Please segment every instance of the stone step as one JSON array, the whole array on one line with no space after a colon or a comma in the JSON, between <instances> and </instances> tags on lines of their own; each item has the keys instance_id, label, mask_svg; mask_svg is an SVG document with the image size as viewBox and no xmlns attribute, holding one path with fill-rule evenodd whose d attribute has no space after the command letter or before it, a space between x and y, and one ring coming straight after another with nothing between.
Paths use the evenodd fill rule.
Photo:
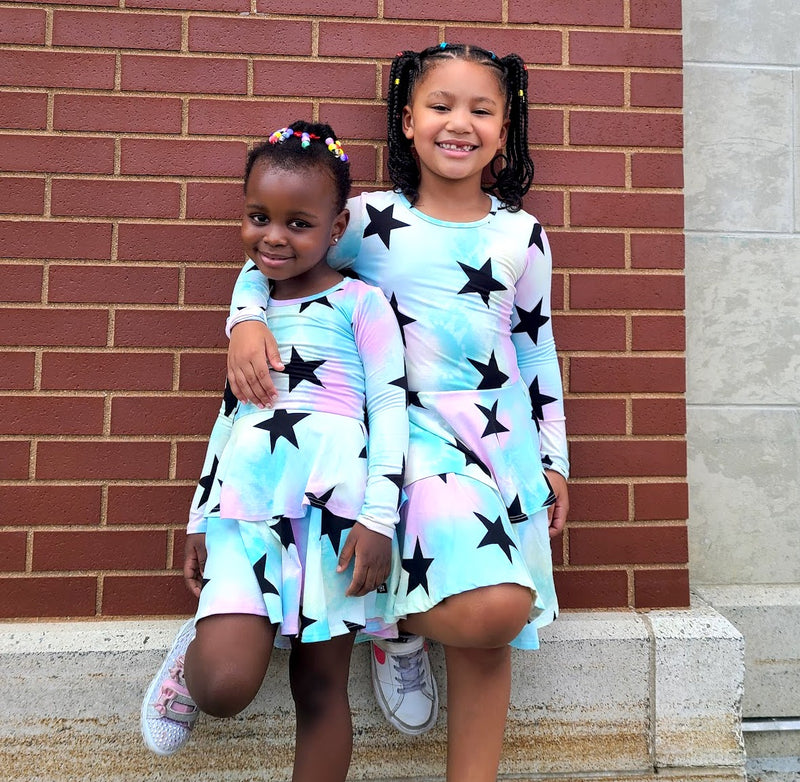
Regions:
<instances>
[{"instance_id":1,"label":"stone step","mask_svg":"<svg viewBox=\"0 0 800 782\"><path fill-rule=\"evenodd\" d=\"M685 611L566 613L542 633L542 649L537 652L514 652L512 694L500 777L525 780L652 782L666 779L690 782L745 782L740 722L743 670L742 636L721 616L702 604ZM204 782L242 782L290 779L293 750L293 710L287 682L288 653L277 650L259 696L240 716L226 721L202 717L187 748L171 758L154 757L141 743L138 721L142 695L181 622L172 620L0 623L0 779L4 782L150 782L198 779ZM441 648L433 644L431 654L442 698L442 711L437 726L423 737L404 737L385 723L370 693L368 647L360 644L353 656L350 688L355 737L349 780L443 780L446 751L446 689Z\"/></svg>"}]
</instances>

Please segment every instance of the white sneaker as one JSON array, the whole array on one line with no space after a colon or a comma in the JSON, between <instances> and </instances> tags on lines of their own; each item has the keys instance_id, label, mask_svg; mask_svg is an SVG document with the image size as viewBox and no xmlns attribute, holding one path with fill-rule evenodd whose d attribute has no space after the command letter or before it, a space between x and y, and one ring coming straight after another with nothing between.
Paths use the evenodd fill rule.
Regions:
<instances>
[{"instance_id":1,"label":"white sneaker","mask_svg":"<svg viewBox=\"0 0 800 782\"><path fill-rule=\"evenodd\" d=\"M195 634L194 619L190 619L181 627L169 652L145 694L141 709L140 724L142 736L147 747L153 752L160 755L171 755L181 749L188 740L199 712L186 687L183 675L184 655Z\"/></svg>"},{"instance_id":2,"label":"white sneaker","mask_svg":"<svg viewBox=\"0 0 800 782\"><path fill-rule=\"evenodd\" d=\"M388 722L401 732L411 735L423 734L432 728L438 717L438 692L436 682L432 674L425 638L413 635L404 635L395 640L374 640L371 644L371 663L373 688L379 705Z\"/></svg>"}]
</instances>

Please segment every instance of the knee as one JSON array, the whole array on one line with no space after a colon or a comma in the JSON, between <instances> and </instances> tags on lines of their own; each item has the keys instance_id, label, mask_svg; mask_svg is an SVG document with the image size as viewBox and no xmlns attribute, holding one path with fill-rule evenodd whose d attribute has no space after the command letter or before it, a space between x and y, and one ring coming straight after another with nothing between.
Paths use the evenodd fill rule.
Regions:
<instances>
[{"instance_id":1,"label":"knee","mask_svg":"<svg viewBox=\"0 0 800 782\"><path fill-rule=\"evenodd\" d=\"M463 646L486 649L504 646L510 643L524 627L529 618L532 600L532 596L530 590L520 585L512 584L503 584L478 590L467 606L467 615L463 623Z\"/></svg>"},{"instance_id":2,"label":"knee","mask_svg":"<svg viewBox=\"0 0 800 782\"><path fill-rule=\"evenodd\" d=\"M215 717L232 717L242 711L255 697L261 682L256 683L252 677L239 670L222 668L205 672L201 677L187 678L187 685L192 697L202 712Z\"/></svg>"}]
</instances>

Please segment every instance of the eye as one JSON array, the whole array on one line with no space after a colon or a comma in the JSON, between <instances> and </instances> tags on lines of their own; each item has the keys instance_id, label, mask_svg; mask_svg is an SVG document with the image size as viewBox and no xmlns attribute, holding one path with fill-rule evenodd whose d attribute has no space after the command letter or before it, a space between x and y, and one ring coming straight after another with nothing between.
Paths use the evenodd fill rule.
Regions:
<instances>
[{"instance_id":1,"label":"eye","mask_svg":"<svg viewBox=\"0 0 800 782\"><path fill-rule=\"evenodd\" d=\"M435 104L431 106L432 110L439 112L444 112L449 110L449 107L443 104Z\"/></svg>"},{"instance_id":2,"label":"eye","mask_svg":"<svg viewBox=\"0 0 800 782\"><path fill-rule=\"evenodd\" d=\"M266 225L269 221L266 215L259 213L255 213L248 216L252 223L259 225Z\"/></svg>"},{"instance_id":3,"label":"eye","mask_svg":"<svg viewBox=\"0 0 800 782\"><path fill-rule=\"evenodd\" d=\"M294 219L288 224L293 228L303 230L301 229L306 229L312 227L309 223L303 220L299 219Z\"/></svg>"}]
</instances>

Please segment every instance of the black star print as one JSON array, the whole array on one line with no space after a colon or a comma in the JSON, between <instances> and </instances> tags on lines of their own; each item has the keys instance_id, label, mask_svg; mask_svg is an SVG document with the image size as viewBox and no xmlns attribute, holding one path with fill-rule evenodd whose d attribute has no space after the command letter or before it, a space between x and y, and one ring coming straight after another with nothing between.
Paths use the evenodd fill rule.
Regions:
<instances>
[{"instance_id":1,"label":"black star print","mask_svg":"<svg viewBox=\"0 0 800 782\"><path fill-rule=\"evenodd\" d=\"M238 401L232 391L229 381L226 380L223 397L224 405L224 416L228 417L235 411L238 404Z\"/></svg>"},{"instance_id":2,"label":"black star print","mask_svg":"<svg viewBox=\"0 0 800 782\"><path fill-rule=\"evenodd\" d=\"M532 417L536 420L544 420L543 406L558 400L556 398L540 393L539 388L538 376L536 376L529 387L532 409Z\"/></svg>"},{"instance_id":3,"label":"black star print","mask_svg":"<svg viewBox=\"0 0 800 782\"><path fill-rule=\"evenodd\" d=\"M344 620L345 625L350 632L357 631L363 629L365 625Z\"/></svg>"},{"instance_id":4,"label":"black star print","mask_svg":"<svg viewBox=\"0 0 800 782\"><path fill-rule=\"evenodd\" d=\"M473 359L468 359L471 364L476 368L483 378L476 389L480 390L500 388L509 377L499 370L494 351L493 350L488 363L483 363Z\"/></svg>"},{"instance_id":5,"label":"black star print","mask_svg":"<svg viewBox=\"0 0 800 782\"><path fill-rule=\"evenodd\" d=\"M359 454L359 458L363 459L367 459L368 454L367 453L367 448L368 447L364 446Z\"/></svg>"},{"instance_id":6,"label":"black star print","mask_svg":"<svg viewBox=\"0 0 800 782\"><path fill-rule=\"evenodd\" d=\"M310 492L306 492L305 495L308 499L310 504L315 507L321 508L325 508L328 500L331 498L335 487L332 487L322 495L318 496Z\"/></svg>"},{"instance_id":7,"label":"black star print","mask_svg":"<svg viewBox=\"0 0 800 782\"><path fill-rule=\"evenodd\" d=\"M219 461L215 455L211 467L211 471L208 475L202 476L198 482L199 486L204 490L197 504L198 508L203 506L208 501L215 477Z\"/></svg>"},{"instance_id":8,"label":"black star print","mask_svg":"<svg viewBox=\"0 0 800 782\"><path fill-rule=\"evenodd\" d=\"M437 475L444 483L448 483L447 482L448 473L441 473Z\"/></svg>"},{"instance_id":9,"label":"black star print","mask_svg":"<svg viewBox=\"0 0 800 782\"><path fill-rule=\"evenodd\" d=\"M527 515L522 512L519 495L516 495L513 501L507 508L509 519L511 523L517 523L527 519Z\"/></svg>"},{"instance_id":10,"label":"black star print","mask_svg":"<svg viewBox=\"0 0 800 782\"><path fill-rule=\"evenodd\" d=\"M319 304L333 309L333 305L329 301L326 295L322 297L313 299L309 301L305 301L300 304L299 312L301 313L312 305L315 304Z\"/></svg>"},{"instance_id":11,"label":"black star print","mask_svg":"<svg viewBox=\"0 0 800 782\"><path fill-rule=\"evenodd\" d=\"M419 398L419 392L409 391L408 394L408 403L410 406L414 406L425 409Z\"/></svg>"},{"instance_id":12,"label":"black star print","mask_svg":"<svg viewBox=\"0 0 800 782\"><path fill-rule=\"evenodd\" d=\"M490 292L497 291L506 290L506 287L492 277L491 259L488 259L480 269L475 269L459 261L459 265L468 277L469 281L464 286L458 293L463 294L474 292L479 294L482 300L487 307L489 306Z\"/></svg>"},{"instance_id":13,"label":"black star print","mask_svg":"<svg viewBox=\"0 0 800 782\"><path fill-rule=\"evenodd\" d=\"M512 333L527 333L535 345L537 343L539 330L543 325L549 321L549 317L541 316L543 301L541 298L539 302L532 311L527 311L517 306L516 309L520 322L512 329Z\"/></svg>"},{"instance_id":14,"label":"black star print","mask_svg":"<svg viewBox=\"0 0 800 782\"><path fill-rule=\"evenodd\" d=\"M210 582L210 578L205 578L204 576L201 580L201 590Z\"/></svg>"},{"instance_id":15,"label":"black star print","mask_svg":"<svg viewBox=\"0 0 800 782\"><path fill-rule=\"evenodd\" d=\"M404 327L410 324L416 322L416 320L402 313L399 308L396 296L393 292L389 302L390 304L400 327L402 341L405 347L406 344Z\"/></svg>"},{"instance_id":16,"label":"black star print","mask_svg":"<svg viewBox=\"0 0 800 782\"><path fill-rule=\"evenodd\" d=\"M297 448L298 445L293 426L310 414L306 413L290 413L283 409L277 409L271 417L265 421L255 425L255 428L259 428L270 432L270 442L271 452L274 452L278 440L282 437Z\"/></svg>"},{"instance_id":17,"label":"black star print","mask_svg":"<svg viewBox=\"0 0 800 782\"><path fill-rule=\"evenodd\" d=\"M258 271L258 267L257 267L256 263L251 261L249 266L250 267L246 268L245 273L248 273L254 271Z\"/></svg>"},{"instance_id":18,"label":"black star print","mask_svg":"<svg viewBox=\"0 0 800 782\"><path fill-rule=\"evenodd\" d=\"M529 239L528 246L529 247L535 244L543 254L544 252L544 245L542 235L542 224L536 223L533 227L531 235Z\"/></svg>"},{"instance_id":19,"label":"black star print","mask_svg":"<svg viewBox=\"0 0 800 782\"><path fill-rule=\"evenodd\" d=\"M389 381L388 385L396 386L408 393L408 386L407 377L404 375L392 381Z\"/></svg>"},{"instance_id":20,"label":"black star print","mask_svg":"<svg viewBox=\"0 0 800 782\"><path fill-rule=\"evenodd\" d=\"M491 409L485 407L481 405L476 404L476 406L487 419L487 424L485 429L481 436L482 438L492 434L497 435L500 433L511 431L501 423L497 417L497 410L499 401L495 401Z\"/></svg>"},{"instance_id":21,"label":"black star print","mask_svg":"<svg viewBox=\"0 0 800 782\"><path fill-rule=\"evenodd\" d=\"M414 553L412 558L403 558L401 563L403 568L409 575L407 594L410 594L417 586L421 586L429 594L427 576L427 572L434 558L425 558L422 553L419 540L418 538L415 545Z\"/></svg>"},{"instance_id":22,"label":"black star print","mask_svg":"<svg viewBox=\"0 0 800 782\"><path fill-rule=\"evenodd\" d=\"M549 455L545 454L542 458L542 464L543 464L545 468L549 467L553 465L553 461L551 457Z\"/></svg>"},{"instance_id":23,"label":"black star print","mask_svg":"<svg viewBox=\"0 0 800 782\"><path fill-rule=\"evenodd\" d=\"M284 370L289 376L289 390L290 392L299 385L303 380L313 384L324 388L324 384L320 381L315 372L322 364L326 363L325 360L304 360L294 346L291 349L291 359L285 366Z\"/></svg>"},{"instance_id":24,"label":"black star print","mask_svg":"<svg viewBox=\"0 0 800 782\"><path fill-rule=\"evenodd\" d=\"M379 210L368 203L366 206L370 221L363 233L363 239L377 234L388 250L390 246L390 234L392 230L408 226L409 224L404 223L392 217L394 205L389 206L383 210Z\"/></svg>"},{"instance_id":25,"label":"black star print","mask_svg":"<svg viewBox=\"0 0 800 782\"><path fill-rule=\"evenodd\" d=\"M321 514L321 536L327 535L337 556L339 553L342 532L353 527L356 522L354 519L348 519L337 515L323 508Z\"/></svg>"},{"instance_id":26,"label":"black star print","mask_svg":"<svg viewBox=\"0 0 800 782\"><path fill-rule=\"evenodd\" d=\"M465 466L469 466L471 464L475 464L487 475L491 475L490 471L484 463L479 459L475 453L459 440L456 440L455 446L457 450L463 454L465 458Z\"/></svg>"},{"instance_id":27,"label":"black star print","mask_svg":"<svg viewBox=\"0 0 800 782\"><path fill-rule=\"evenodd\" d=\"M271 529L279 536L282 545L287 551L290 545L296 544L290 518L283 516L279 516L274 524L270 525Z\"/></svg>"},{"instance_id":28,"label":"black star print","mask_svg":"<svg viewBox=\"0 0 800 782\"><path fill-rule=\"evenodd\" d=\"M300 632L301 637L305 629L318 620L313 618L308 617L301 612L300 619L300 625L301 623Z\"/></svg>"},{"instance_id":29,"label":"black star print","mask_svg":"<svg viewBox=\"0 0 800 782\"><path fill-rule=\"evenodd\" d=\"M507 534L503 528L500 516L493 522L480 514L476 513L475 514L487 529L487 533L478 545L478 548L490 545L498 545L503 551L509 560L512 561L510 550L517 547L513 541Z\"/></svg>"},{"instance_id":30,"label":"black star print","mask_svg":"<svg viewBox=\"0 0 800 782\"><path fill-rule=\"evenodd\" d=\"M265 572L267 556L265 553L252 567L259 585L259 587L263 594L279 594L278 591L272 583L267 580Z\"/></svg>"}]
</instances>

